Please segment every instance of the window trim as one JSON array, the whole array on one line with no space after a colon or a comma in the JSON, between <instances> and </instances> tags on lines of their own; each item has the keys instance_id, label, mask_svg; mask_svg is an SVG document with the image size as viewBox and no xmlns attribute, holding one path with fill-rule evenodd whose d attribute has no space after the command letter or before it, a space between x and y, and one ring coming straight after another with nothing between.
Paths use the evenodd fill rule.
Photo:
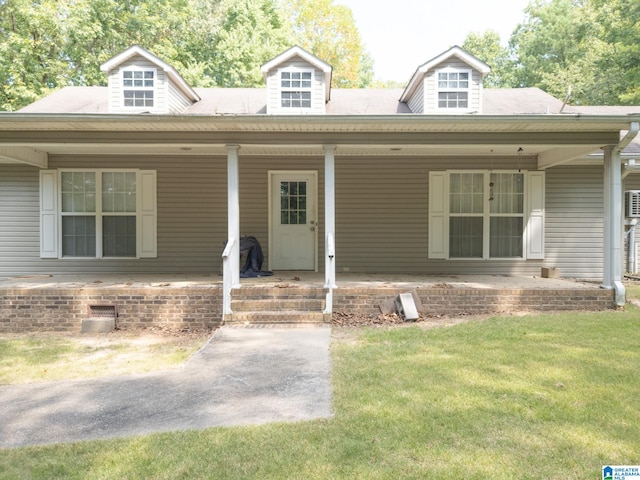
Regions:
<instances>
[{"instance_id":1,"label":"window trim","mask_svg":"<svg viewBox=\"0 0 640 480\"><path fill-rule=\"evenodd\" d=\"M287 113L301 113L313 111L314 106L314 89L315 73L314 69L309 68L293 67L289 66L277 70L278 94L278 108ZM310 87L282 87L282 73L301 73L299 74L310 73ZM296 93L294 92L304 93L309 93L309 106L307 107L302 106L294 107L283 106L283 93L287 92Z\"/></svg>"},{"instance_id":2,"label":"window trim","mask_svg":"<svg viewBox=\"0 0 640 480\"><path fill-rule=\"evenodd\" d=\"M63 168L55 170L41 170L40 175L40 258L53 258L73 261L82 260L133 260L143 258L157 258L157 183L155 170L145 170L126 168L109 168L105 169L85 168ZM136 212L107 212L107 216L136 216L136 255L124 257L110 256L104 257L102 241L102 220L105 215L102 211L102 173L115 172L121 173L130 172L136 173ZM86 257L63 256L62 217L73 215L93 215L96 219L96 256ZM62 175L66 172L90 172L96 174L96 212L62 212Z\"/></svg>"},{"instance_id":3,"label":"window trim","mask_svg":"<svg viewBox=\"0 0 640 480\"><path fill-rule=\"evenodd\" d=\"M473 69L456 68L450 66L435 70L435 109L440 112L457 113L471 111ZM466 73L468 76L467 88L453 87L439 87L439 77L442 72L447 74L454 73ZM467 93L467 107L447 108L449 107L440 107L439 102L439 97L441 93Z\"/></svg>"},{"instance_id":4,"label":"window trim","mask_svg":"<svg viewBox=\"0 0 640 480\"><path fill-rule=\"evenodd\" d=\"M428 241L428 256L432 259L444 259L454 261L519 261L537 259L544 259L544 172L509 169L494 170L484 169L475 169L471 170L457 170L435 171L429 172ZM483 214L483 253L482 257L451 257L449 250L449 220L452 216L450 210L450 177L451 173L481 173L485 175L484 185L487 186L492 173L523 173L523 214L491 214L488 191L484 190ZM523 217L522 250L522 257L490 257L490 221L492 217L505 217L514 217L519 216ZM465 216L456 213L454 216Z\"/></svg>"},{"instance_id":5,"label":"window trim","mask_svg":"<svg viewBox=\"0 0 640 480\"><path fill-rule=\"evenodd\" d=\"M158 88L157 90L158 75L157 68L149 67L128 66L121 69L120 72L120 85L121 89L120 102L121 108L128 110L136 110L145 111L155 109L157 105L157 96ZM144 72L153 72L153 87L148 87L144 86L138 87L133 86L131 87L125 87L125 72L143 72L143 81L144 79ZM125 91L151 91L153 94L153 103L150 107L145 105L141 106L131 105L132 106L125 105L126 100L125 95Z\"/></svg>"}]
</instances>

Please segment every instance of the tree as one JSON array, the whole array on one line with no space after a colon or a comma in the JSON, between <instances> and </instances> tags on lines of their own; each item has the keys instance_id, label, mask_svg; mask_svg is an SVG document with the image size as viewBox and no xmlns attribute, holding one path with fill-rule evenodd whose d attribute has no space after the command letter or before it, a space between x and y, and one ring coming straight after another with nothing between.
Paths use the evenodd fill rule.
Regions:
<instances>
[{"instance_id":1,"label":"tree","mask_svg":"<svg viewBox=\"0 0 640 480\"><path fill-rule=\"evenodd\" d=\"M600 25L600 33L602 38L609 46L608 55L602 56L598 62L598 68L601 73L605 74L605 78L613 84L611 90L619 103L640 105L640 41L640 3L636 1L620 0L592 0L594 21Z\"/></svg>"},{"instance_id":2,"label":"tree","mask_svg":"<svg viewBox=\"0 0 640 480\"><path fill-rule=\"evenodd\" d=\"M283 0L283 6L290 18L296 43L329 64L333 67L332 86L339 88L351 88L368 86L373 77L373 65L371 59L365 52L350 8L340 5L335 5L332 0Z\"/></svg>"},{"instance_id":3,"label":"tree","mask_svg":"<svg viewBox=\"0 0 640 480\"><path fill-rule=\"evenodd\" d=\"M263 84L260 65L297 43L334 66L333 85L345 87L366 86L371 82L373 74L371 58L364 52L350 9L332 4L332 0L321 0L314 5L311 0L0 0L0 110L15 110L45 95L53 89L69 85L105 85L106 78L99 68L102 63L133 44L139 44L172 65L192 86L249 87ZM286 21L289 15L294 22Z\"/></svg>"},{"instance_id":4,"label":"tree","mask_svg":"<svg viewBox=\"0 0 640 480\"><path fill-rule=\"evenodd\" d=\"M618 83L611 70L602 71L601 67L608 57L615 54L611 44L604 39L602 26L597 20L597 13L592 2L588 0L551 0L547 2L536 0L525 9L526 15L525 22L518 26L511 39L510 44L518 59L518 82L520 86L536 86L559 98L564 98L570 89L572 93L572 102L580 104L610 104L618 101L614 86Z\"/></svg>"},{"instance_id":5,"label":"tree","mask_svg":"<svg viewBox=\"0 0 640 480\"><path fill-rule=\"evenodd\" d=\"M69 73L69 68L63 49L59 46L64 43L64 10L68 8L67 3L54 0L31 1L27 0L14 0L0 3L0 81L2 86L0 92L0 107L5 110L10 110L33 101L64 82Z\"/></svg>"},{"instance_id":6,"label":"tree","mask_svg":"<svg viewBox=\"0 0 640 480\"><path fill-rule=\"evenodd\" d=\"M483 34L475 33L470 33L466 38L462 46L462 48L486 63L491 67L491 72L484 78L484 86L491 88L508 88L516 85L515 72L515 66L510 57L509 49L500 45L500 38L497 32L489 30Z\"/></svg>"},{"instance_id":7,"label":"tree","mask_svg":"<svg viewBox=\"0 0 640 480\"><path fill-rule=\"evenodd\" d=\"M224 0L220 5L216 16L212 18L217 33L212 34L210 47L197 50L202 54L199 61L206 61L205 74L213 79L214 85L229 87L253 87L264 84L260 69L261 65L292 45L293 38L281 16L275 0Z\"/></svg>"},{"instance_id":8,"label":"tree","mask_svg":"<svg viewBox=\"0 0 640 480\"><path fill-rule=\"evenodd\" d=\"M115 54L136 43L171 61L178 69L183 63L180 32L189 31L185 26L188 19L193 17L188 0L130 0L125 2L117 0L5 0L0 3L0 79L2 86L0 93L0 109L14 110L34 101L54 89L68 85L104 84L107 80L99 69L100 64Z\"/></svg>"}]
</instances>

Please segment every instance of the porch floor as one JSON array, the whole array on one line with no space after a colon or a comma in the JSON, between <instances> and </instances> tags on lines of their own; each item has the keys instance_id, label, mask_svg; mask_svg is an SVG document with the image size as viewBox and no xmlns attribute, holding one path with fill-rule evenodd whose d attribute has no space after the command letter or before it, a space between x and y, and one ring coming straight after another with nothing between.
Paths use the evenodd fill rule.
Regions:
<instances>
[{"instance_id":1,"label":"porch floor","mask_svg":"<svg viewBox=\"0 0 640 480\"><path fill-rule=\"evenodd\" d=\"M578 289L600 289L601 282L561 278L554 279L537 276L477 275L443 275L348 273L340 273L335 280L339 288L451 288L474 289L536 289L555 290ZM182 274L178 273L128 274L99 274L28 275L13 277L0 277L0 289L11 288L73 288L128 287L141 288L148 287L177 288L221 286L223 280L221 274ZM315 287L324 285L324 273L304 271L276 271L273 276L240 279L241 285L255 287L261 286L268 287L288 285L293 286Z\"/></svg>"}]
</instances>

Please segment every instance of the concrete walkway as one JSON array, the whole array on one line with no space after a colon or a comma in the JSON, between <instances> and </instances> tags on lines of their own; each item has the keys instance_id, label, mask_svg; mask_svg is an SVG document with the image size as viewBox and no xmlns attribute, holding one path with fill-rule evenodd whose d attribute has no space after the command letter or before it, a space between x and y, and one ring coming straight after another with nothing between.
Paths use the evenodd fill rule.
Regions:
<instances>
[{"instance_id":1,"label":"concrete walkway","mask_svg":"<svg viewBox=\"0 0 640 480\"><path fill-rule=\"evenodd\" d=\"M85 440L124 437L159 432L284 421L289 422L328 417L332 416L329 349L331 332L330 327L264 328L222 327L185 366L177 370L117 377L20 385L0 386L0 448L8 448Z\"/></svg>"}]
</instances>

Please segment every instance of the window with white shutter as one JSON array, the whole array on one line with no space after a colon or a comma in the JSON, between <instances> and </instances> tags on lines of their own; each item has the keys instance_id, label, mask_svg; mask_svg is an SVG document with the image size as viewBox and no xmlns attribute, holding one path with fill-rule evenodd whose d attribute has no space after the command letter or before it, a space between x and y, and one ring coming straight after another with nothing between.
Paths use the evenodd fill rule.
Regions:
<instances>
[{"instance_id":1,"label":"window with white shutter","mask_svg":"<svg viewBox=\"0 0 640 480\"><path fill-rule=\"evenodd\" d=\"M156 172L135 170L65 170L41 171L41 258L136 258L157 256L156 239Z\"/></svg>"},{"instance_id":2,"label":"window with white shutter","mask_svg":"<svg viewBox=\"0 0 640 480\"><path fill-rule=\"evenodd\" d=\"M429 258L464 259L507 259L511 258L544 259L544 172L494 171L447 171L429 173Z\"/></svg>"}]
</instances>

